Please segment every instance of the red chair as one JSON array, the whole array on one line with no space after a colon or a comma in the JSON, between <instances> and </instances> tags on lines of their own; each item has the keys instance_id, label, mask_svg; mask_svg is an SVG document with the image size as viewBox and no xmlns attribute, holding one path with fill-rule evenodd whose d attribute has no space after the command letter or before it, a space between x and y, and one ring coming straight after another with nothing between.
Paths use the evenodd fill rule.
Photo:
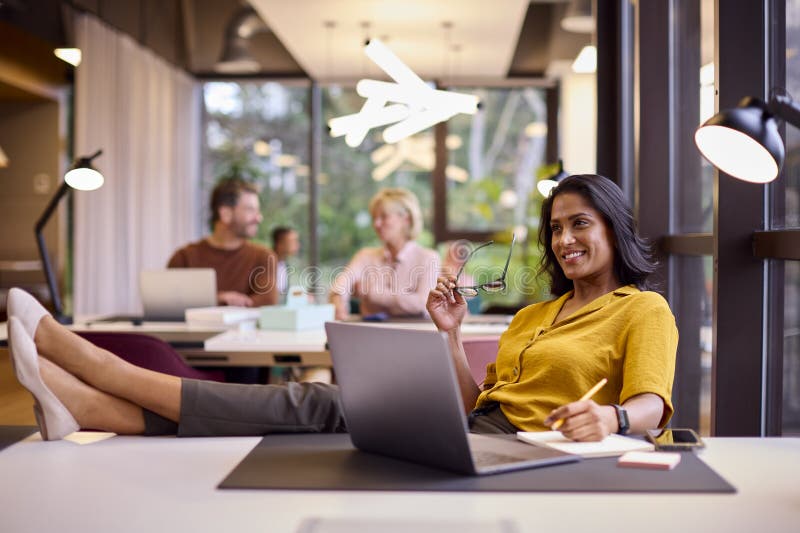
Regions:
<instances>
[{"instance_id":1,"label":"red chair","mask_svg":"<svg viewBox=\"0 0 800 533\"><path fill-rule=\"evenodd\" d=\"M496 336L464 337L463 344L472 377L479 386L481 386L486 376L486 368L487 364L494 362L497 355L499 338Z\"/></svg>"},{"instance_id":2,"label":"red chair","mask_svg":"<svg viewBox=\"0 0 800 533\"><path fill-rule=\"evenodd\" d=\"M179 377L219 381L225 381L224 371L207 371L194 368L187 365L173 347L164 341L148 335L132 333L104 332L75 332L79 335L99 347L109 351L126 361L143 368Z\"/></svg>"}]
</instances>

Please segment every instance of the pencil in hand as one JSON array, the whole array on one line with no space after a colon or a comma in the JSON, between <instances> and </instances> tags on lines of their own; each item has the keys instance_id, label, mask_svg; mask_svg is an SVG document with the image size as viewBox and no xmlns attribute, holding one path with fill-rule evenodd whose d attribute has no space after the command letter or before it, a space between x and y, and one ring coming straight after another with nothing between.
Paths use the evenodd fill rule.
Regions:
<instances>
[{"instance_id":1,"label":"pencil in hand","mask_svg":"<svg viewBox=\"0 0 800 533\"><path fill-rule=\"evenodd\" d=\"M584 401L589 399L604 386L608 382L607 378L603 378L580 398L578 401ZM551 429L554 431L558 430L564 423L564 418L560 418L552 424Z\"/></svg>"}]
</instances>

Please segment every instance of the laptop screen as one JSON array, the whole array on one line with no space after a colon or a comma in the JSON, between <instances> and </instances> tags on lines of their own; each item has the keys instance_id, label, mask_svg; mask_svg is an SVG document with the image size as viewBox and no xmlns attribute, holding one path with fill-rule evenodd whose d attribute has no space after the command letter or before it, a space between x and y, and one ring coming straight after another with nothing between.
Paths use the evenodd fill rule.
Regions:
<instances>
[{"instance_id":1,"label":"laptop screen","mask_svg":"<svg viewBox=\"0 0 800 533\"><path fill-rule=\"evenodd\" d=\"M216 293L216 271L211 268L178 268L170 269L144 271L140 272L140 291L144 312L144 319L170 320L183 321L185 310L190 308L216 306L217 302Z\"/></svg>"}]
</instances>

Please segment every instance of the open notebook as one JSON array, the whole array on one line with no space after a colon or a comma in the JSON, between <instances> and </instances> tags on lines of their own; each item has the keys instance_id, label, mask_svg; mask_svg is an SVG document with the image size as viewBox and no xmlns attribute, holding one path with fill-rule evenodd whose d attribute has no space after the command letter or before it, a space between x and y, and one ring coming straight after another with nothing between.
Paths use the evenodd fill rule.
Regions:
<instances>
[{"instance_id":1,"label":"open notebook","mask_svg":"<svg viewBox=\"0 0 800 533\"><path fill-rule=\"evenodd\" d=\"M518 439L529 444L555 449L567 453L587 457L601 457L618 456L630 451L652 451L655 447L650 443L642 440L615 434L610 434L604 440L597 442L577 442L564 437L560 431L526 432L520 432L516 433Z\"/></svg>"}]
</instances>

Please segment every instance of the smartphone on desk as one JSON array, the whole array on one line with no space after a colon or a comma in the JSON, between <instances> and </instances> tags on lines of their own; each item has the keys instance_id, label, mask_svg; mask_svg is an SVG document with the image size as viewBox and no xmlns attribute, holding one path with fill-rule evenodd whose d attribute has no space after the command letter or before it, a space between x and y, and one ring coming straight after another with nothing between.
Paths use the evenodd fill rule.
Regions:
<instances>
[{"instance_id":1,"label":"smartphone on desk","mask_svg":"<svg viewBox=\"0 0 800 533\"><path fill-rule=\"evenodd\" d=\"M686 428L676 428L674 429L653 429L647 430L646 438L655 445L656 449L660 451L693 451L699 449L704 448L704 442L694 430Z\"/></svg>"}]
</instances>

